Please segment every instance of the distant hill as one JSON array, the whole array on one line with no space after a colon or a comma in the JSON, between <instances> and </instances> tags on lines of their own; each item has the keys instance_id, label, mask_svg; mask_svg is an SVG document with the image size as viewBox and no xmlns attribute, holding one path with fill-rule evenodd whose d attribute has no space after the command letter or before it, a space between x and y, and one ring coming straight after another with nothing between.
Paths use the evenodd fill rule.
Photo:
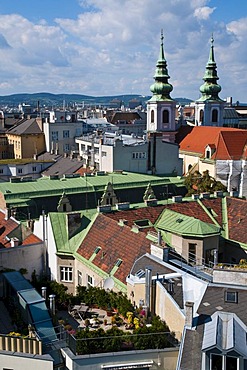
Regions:
<instances>
[{"instance_id":1,"label":"distant hill","mask_svg":"<svg viewBox=\"0 0 247 370\"><path fill-rule=\"evenodd\" d=\"M67 106L75 103L80 104L100 105L105 106L109 105L113 100L118 100L122 101L126 105L128 105L128 102L133 99L139 100L144 106L151 96L146 96L134 94L121 95L105 96L101 96L97 97L77 94L55 94L43 92L41 93L35 93L31 94L27 93L15 94L4 96L0 96L0 106L4 106L15 107L23 103L36 107L39 103L40 107L54 107L61 106L64 104ZM176 99L180 104L187 104L191 102L191 99L181 98Z\"/></svg>"}]
</instances>

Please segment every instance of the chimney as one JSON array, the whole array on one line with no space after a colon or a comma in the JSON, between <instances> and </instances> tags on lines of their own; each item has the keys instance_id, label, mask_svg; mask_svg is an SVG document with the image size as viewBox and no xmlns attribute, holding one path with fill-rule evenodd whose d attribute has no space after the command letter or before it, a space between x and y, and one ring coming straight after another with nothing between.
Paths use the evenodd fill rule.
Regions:
<instances>
[{"instance_id":1,"label":"chimney","mask_svg":"<svg viewBox=\"0 0 247 370\"><path fill-rule=\"evenodd\" d=\"M11 247L17 247L19 244L19 239L15 237L11 238L10 244L11 242Z\"/></svg>"},{"instance_id":2,"label":"chimney","mask_svg":"<svg viewBox=\"0 0 247 370\"><path fill-rule=\"evenodd\" d=\"M193 310L194 302L188 301L186 301L185 304L185 326L190 329L192 329L193 323L192 325L193 317Z\"/></svg>"},{"instance_id":3,"label":"chimney","mask_svg":"<svg viewBox=\"0 0 247 370\"><path fill-rule=\"evenodd\" d=\"M4 219L7 220L11 217L11 210L8 208L6 208L5 211L5 215Z\"/></svg>"},{"instance_id":4,"label":"chimney","mask_svg":"<svg viewBox=\"0 0 247 370\"><path fill-rule=\"evenodd\" d=\"M182 202L183 198L182 195L175 195L177 196L173 196L172 199L174 203Z\"/></svg>"},{"instance_id":5,"label":"chimney","mask_svg":"<svg viewBox=\"0 0 247 370\"><path fill-rule=\"evenodd\" d=\"M158 230L158 235L157 233L158 239L158 245L160 246L162 242L162 239L161 232L162 231Z\"/></svg>"}]
</instances>

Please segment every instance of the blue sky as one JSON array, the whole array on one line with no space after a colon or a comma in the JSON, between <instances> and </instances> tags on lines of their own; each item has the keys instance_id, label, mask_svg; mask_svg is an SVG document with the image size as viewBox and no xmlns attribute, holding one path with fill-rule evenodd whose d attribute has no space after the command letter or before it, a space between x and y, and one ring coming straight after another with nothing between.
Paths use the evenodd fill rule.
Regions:
<instances>
[{"instance_id":1,"label":"blue sky","mask_svg":"<svg viewBox=\"0 0 247 370\"><path fill-rule=\"evenodd\" d=\"M142 0L0 0L0 46L2 56L0 66L0 95L25 92L79 93L96 96L135 93L145 95L150 94L149 86L152 84L156 61L159 53L160 31L163 27L165 37L164 41L165 51L170 77L170 82L173 86L172 96L196 99L200 96L199 88L202 83L209 52L211 34L214 34L215 57L218 69L219 83L222 87L221 98L232 96L234 101L247 102L247 45L246 41L247 29L247 0L224 0Z\"/></svg>"}]
</instances>

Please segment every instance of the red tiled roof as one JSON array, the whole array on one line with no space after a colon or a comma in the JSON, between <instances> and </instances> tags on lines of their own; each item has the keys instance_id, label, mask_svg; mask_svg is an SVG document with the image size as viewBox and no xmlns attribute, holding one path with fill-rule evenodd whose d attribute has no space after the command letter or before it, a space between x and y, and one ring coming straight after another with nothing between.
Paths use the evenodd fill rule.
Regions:
<instances>
[{"instance_id":1,"label":"red tiled roof","mask_svg":"<svg viewBox=\"0 0 247 370\"><path fill-rule=\"evenodd\" d=\"M19 226L19 223L13 219L11 218L7 218L9 219L5 220L5 213L1 211L0 212L0 248L8 248L12 245L10 245L10 241L6 240L6 236L8 235Z\"/></svg>"},{"instance_id":2,"label":"red tiled roof","mask_svg":"<svg viewBox=\"0 0 247 370\"><path fill-rule=\"evenodd\" d=\"M201 154L201 156L204 156L206 145L215 145L216 150L214 154L212 155L212 159L219 159L223 160L232 159L238 160L246 156L247 130L243 130L231 128L212 127L196 126L191 131L185 138L181 140L180 145L180 150L190 152Z\"/></svg>"},{"instance_id":3,"label":"red tiled roof","mask_svg":"<svg viewBox=\"0 0 247 370\"><path fill-rule=\"evenodd\" d=\"M164 209L168 208L174 211L200 220L208 223L213 224L213 220L209 217L208 212L211 213L215 220L222 226L223 222L222 215L222 198L201 199L203 206L207 208L206 212L197 201L176 203L153 207L147 207L122 211L116 211L111 213L99 214L78 250L78 253L83 257L89 260L97 247L101 247L101 249L92 262L105 272L110 273L110 272L119 258L123 261L114 276L124 283L127 275L131 269L133 264L136 259L150 250L150 243L146 238L146 234L151 228L143 228L142 232L136 233L130 230L134 221L148 219L154 224L158 219ZM246 231L247 217L247 201L241 199L228 197L227 202L229 238L240 242L247 243L247 235ZM118 224L119 219L125 219L127 222L123 227Z\"/></svg>"},{"instance_id":4,"label":"red tiled roof","mask_svg":"<svg viewBox=\"0 0 247 370\"><path fill-rule=\"evenodd\" d=\"M19 224L15 219L11 218L5 219L5 213L2 211L0 211L0 249L3 248L10 248L11 246L10 240L6 239L6 236L9 236L13 231L19 227ZM23 245L28 245L40 243L42 242L40 239L33 234L31 234L20 244Z\"/></svg>"},{"instance_id":5,"label":"red tiled roof","mask_svg":"<svg viewBox=\"0 0 247 370\"><path fill-rule=\"evenodd\" d=\"M42 243L42 240L37 237L36 235L32 234L30 234L27 238L23 240L22 245L29 245L38 244Z\"/></svg>"},{"instance_id":6,"label":"red tiled roof","mask_svg":"<svg viewBox=\"0 0 247 370\"><path fill-rule=\"evenodd\" d=\"M247 221L247 200L235 198L232 198L228 197L227 200L228 221L229 237L229 238L233 240L242 242L247 244L247 233L246 229Z\"/></svg>"},{"instance_id":7,"label":"red tiled roof","mask_svg":"<svg viewBox=\"0 0 247 370\"><path fill-rule=\"evenodd\" d=\"M142 255L150 251L150 241L146 237L146 233L134 233L129 226L119 226L118 222L100 213L77 251L80 255L88 260L92 255L97 247L100 245L101 249L92 262L98 267L109 274L119 258L123 261L114 275L119 280L125 284L127 275L130 271L135 260Z\"/></svg>"},{"instance_id":8,"label":"red tiled roof","mask_svg":"<svg viewBox=\"0 0 247 370\"><path fill-rule=\"evenodd\" d=\"M118 221L122 219L122 220L126 220L126 225L130 227L132 227L134 223L134 221L141 220L148 220L153 224L154 224L166 206L162 205L158 205L160 206L152 207L147 207L135 209L130 209L122 211L116 211L104 214L108 217L114 220ZM146 227L144 228L140 228L140 231L147 233L149 230L154 228L150 227Z\"/></svg>"},{"instance_id":9,"label":"red tiled roof","mask_svg":"<svg viewBox=\"0 0 247 370\"><path fill-rule=\"evenodd\" d=\"M204 212L201 206L195 201L193 202L184 201L180 203L174 203L166 205L161 205L154 207L147 207L135 209L131 209L123 211L117 211L105 214L105 216L118 221L121 219L127 220L126 224L131 228L135 221L148 219L152 224L156 224L155 223L165 208L168 208L176 212L192 217L196 218L204 222L210 223L212 224L213 222L206 212ZM217 220L220 225L222 221L221 212L221 198L214 199L202 200L202 201L211 213L211 209L218 215ZM151 229L146 227L139 230L146 233Z\"/></svg>"}]
</instances>

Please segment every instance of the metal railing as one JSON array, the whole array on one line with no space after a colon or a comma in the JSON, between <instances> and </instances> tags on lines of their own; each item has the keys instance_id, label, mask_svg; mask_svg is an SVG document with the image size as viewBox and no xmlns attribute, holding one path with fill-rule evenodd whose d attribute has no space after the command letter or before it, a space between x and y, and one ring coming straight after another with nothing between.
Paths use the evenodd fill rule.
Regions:
<instances>
[{"instance_id":1,"label":"metal railing","mask_svg":"<svg viewBox=\"0 0 247 370\"><path fill-rule=\"evenodd\" d=\"M158 333L132 334L125 333L122 335L118 335L120 334L110 336L105 334L104 336L87 338L77 338L73 335L68 335L68 345L72 352L76 355L102 353L117 352L129 350L161 349L167 348L178 347L180 342L175 338L175 334L170 332L160 332Z\"/></svg>"},{"instance_id":2,"label":"metal railing","mask_svg":"<svg viewBox=\"0 0 247 370\"><path fill-rule=\"evenodd\" d=\"M197 256L196 254L190 253L187 255L181 255L174 251L170 249L169 252L169 262L173 262L174 263L182 269L186 271L196 275L204 280L211 280L212 278L214 263L210 261L206 263L204 258ZM207 277L208 274L208 279Z\"/></svg>"}]
</instances>

